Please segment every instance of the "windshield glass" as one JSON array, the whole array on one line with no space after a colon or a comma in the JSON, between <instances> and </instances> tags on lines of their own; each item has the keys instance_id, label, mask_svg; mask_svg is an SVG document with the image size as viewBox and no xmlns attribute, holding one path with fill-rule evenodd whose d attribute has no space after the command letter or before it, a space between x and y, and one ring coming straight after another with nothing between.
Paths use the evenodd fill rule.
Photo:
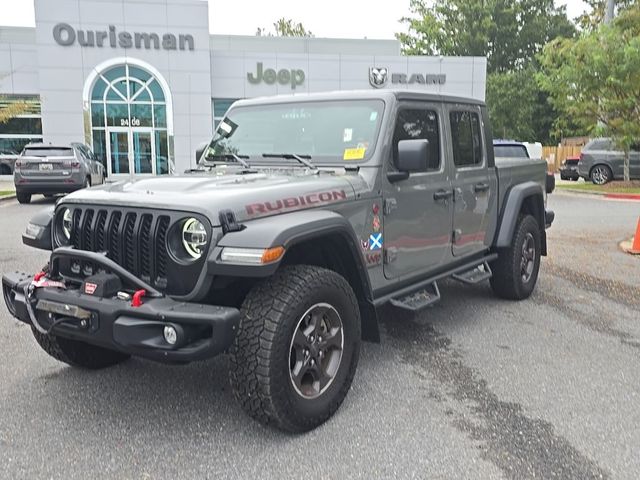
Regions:
<instances>
[{"instance_id":1,"label":"windshield glass","mask_svg":"<svg viewBox=\"0 0 640 480\"><path fill-rule=\"evenodd\" d=\"M529 156L526 147L523 145L494 145L494 156L500 158L529 158Z\"/></svg>"},{"instance_id":2,"label":"windshield glass","mask_svg":"<svg viewBox=\"0 0 640 480\"><path fill-rule=\"evenodd\" d=\"M42 147L41 147L26 147L23 154L25 156L45 157L62 156L73 156L73 149L69 148Z\"/></svg>"},{"instance_id":3,"label":"windshield glass","mask_svg":"<svg viewBox=\"0 0 640 480\"><path fill-rule=\"evenodd\" d=\"M227 155L247 156L250 160L251 165L262 162L292 162L291 158L287 159L278 158L279 154L296 155L309 159L313 164L326 163L343 163L366 160L370 157L374 149L385 103L380 100L348 100L332 102L312 102L251 106L232 109L218 126L213 141L205 153L204 159L215 159Z\"/></svg>"}]
</instances>

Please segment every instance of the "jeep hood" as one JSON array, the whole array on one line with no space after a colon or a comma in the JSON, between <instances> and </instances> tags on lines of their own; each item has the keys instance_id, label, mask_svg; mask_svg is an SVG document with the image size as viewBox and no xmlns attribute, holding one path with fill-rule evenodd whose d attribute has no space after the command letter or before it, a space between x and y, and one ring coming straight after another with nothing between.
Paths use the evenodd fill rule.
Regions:
<instances>
[{"instance_id":1,"label":"jeep hood","mask_svg":"<svg viewBox=\"0 0 640 480\"><path fill-rule=\"evenodd\" d=\"M60 204L74 203L79 204L148 208L201 213L209 218L213 225L219 225L219 211L232 210L240 221L347 201L355 197L354 189L348 175L341 175L330 172L305 172L294 171L281 173L219 174L195 174L137 179L106 184L102 186L78 191L65 197ZM354 174L354 181L360 178Z\"/></svg>"}]
</instances>

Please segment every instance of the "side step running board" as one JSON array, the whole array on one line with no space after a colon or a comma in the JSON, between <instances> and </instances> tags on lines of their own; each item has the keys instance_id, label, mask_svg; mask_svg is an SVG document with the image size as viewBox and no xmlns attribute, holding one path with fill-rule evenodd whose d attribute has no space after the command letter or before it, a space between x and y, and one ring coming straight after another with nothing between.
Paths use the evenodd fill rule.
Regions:
<instances>
[{"instance_id":1,"label":"side step running board","mask_svg":"<svg viewBox=\"0 0 640 480\"><path fill-rule=\"evenodd\" d=\"M468 284L476 284L488 279L492 277L492 272L487 262L486 261L469 270L463 272L457 273L452 275L452 278L461 282Z\"/></svg>"},{"instance_id":2,"label":"side step running board","mask_svg":"<svg viewBox=\"0 0 640 480\"><path fill-rule=\"evenodd\" d=\"M439 301L441 297L439 289L435 281L423 288L408 294L402 297L390 299L390 303L395 307L414 312L419 311Z\"/></svg>"}]
</instances>

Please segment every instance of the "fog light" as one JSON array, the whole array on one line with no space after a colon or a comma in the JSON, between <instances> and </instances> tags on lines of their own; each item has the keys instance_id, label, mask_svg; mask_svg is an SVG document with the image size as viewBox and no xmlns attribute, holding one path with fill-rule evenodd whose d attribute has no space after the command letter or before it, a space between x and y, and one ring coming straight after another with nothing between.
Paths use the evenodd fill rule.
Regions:
<instances>
[{"instance_id":1,"label":"fog light","mask_svg":"<svg viewBox=\"0 0 640 480\"><path fill-rule=\"evenodd\" d=\"M172 325L168 325L164 327L163 335L164 333L164 338L167 343L171 345L175 345L178 339L178 334L175 328L176 327L170 326Z\"/></svg>"}]
</instances>

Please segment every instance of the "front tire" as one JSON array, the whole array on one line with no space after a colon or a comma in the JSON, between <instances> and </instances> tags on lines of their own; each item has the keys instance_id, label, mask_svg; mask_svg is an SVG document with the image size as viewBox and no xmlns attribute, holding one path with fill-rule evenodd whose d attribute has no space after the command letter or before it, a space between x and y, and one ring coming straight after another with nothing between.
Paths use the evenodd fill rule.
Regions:
<instances>
[{"instance_id":1,"label":"front tire","mask_svg":"<svg viewBox=\"0 0 640 480\"><path fill-rule=\"evenodd\" d=\"M246 297L242 307L242 318L238 333L231 349L230 381L235 397L244 410L257 421L290 432L303 432L315 428L331 417L340 406L350 387L356 370L360 347L360 318L357 299L348 282L335 272L315 266L285 266L272 277L255 286Z\"/></svg>"},{"instance_id":2,"label":"front tire","mask_svg":"<svg viewBox=\"0 0 640 480\"><path fill-rule=\"evenodd\" d=\"M514 233L511 245L507 248L501 250L497 260L491 264L493 274L490 283L495 294L503 299L521 300L529 297L533 291L537 281L540 263L541 247L541 237L540 228L535 218L529 214L520 217Z\"/></svg>"},{"instance_id":3,"label":"front tire","mask_svg":"<svg viewBox=\"0 0 640 480\"><path fill-rule=\"evenodd\" d=\"M38 331L32 327L33 334L37 342L44 351L57 360L68 364L72 366L77 367L94 370L100 369L112 366L122 362L130 358L128 354L123 353L88 344L86 343L57 336L52 334L46 335Z\"/></svg>"}]
</instances>

